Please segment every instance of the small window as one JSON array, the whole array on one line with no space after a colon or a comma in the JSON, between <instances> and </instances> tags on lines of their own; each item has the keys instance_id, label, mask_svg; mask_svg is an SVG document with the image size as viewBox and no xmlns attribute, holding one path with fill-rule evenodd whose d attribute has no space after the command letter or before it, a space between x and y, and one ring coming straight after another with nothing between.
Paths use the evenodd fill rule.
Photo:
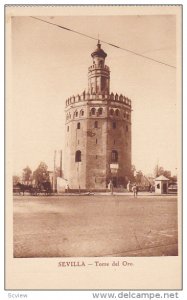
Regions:
<instances>
[{"instance_id":1,"label":"small window","mask_svg":"<svg viewBox=\"0 0 187 300\"><path fill-rule=\"evenodd\" d=\"M117 109L115 113L117 117L118 115L119 117L119 109Z\"/></svg>"},{"instance_id":2,"label":"small window","mask_svg":"<svg viewBox=\"0 0 187 300\"><path fill-rule=\"evenodd\" d=\"M111 161L113 162L117 162L118 160L118 152L116 150L112 150L111 157Z\"/></svg>"},{"instance_id":3,"label":"small window","mask_svg":"<svg viewBox=\"0 0 187 300\"><path fill-rule=\"evenodd\" d=\"M100 107L98 110L98 115L102 115L103 111L102 107L101 109Z\"/></svg>"},{"instance_id":4,"label":"small window","mask_svg":"<svg viewBox=\"0 0 187 300\"><path fill-rule=\"evenodd\" d=\"M99 63L99 67L103 67L103 62L101 60Z\"/></svg>"},{"instance_id":5,"label":"small window","mask_svg":"<svg viewBox=\"0 0 187 300\"><path fill-rule=\"evenodd\" d=\"M97 159L98 158L97 154L95 158Z\"/></svg>"},{"instance_id":6,"label":"small window","mask_svg":"<svg viewBox=\"0 0 187 300\"><path fill-rule=\"evenodd\" d=\"M126 124L126 132L128 132L128 126Z\"/></svg>"},{"instance_id":7,"label":"small window","mask_svg":"<svg viewBox=\"0 0 187 300\"><path fill-rule=\"evenodd\" d=\"M95 121L94 124L94 128L98 128L98 121Z\"/></svg>"},{"instance_id":8,"label":"small window","mask_svg":"<svg viewBox=\"0 0 187 300\"><path fill-rule=\"evenodd\" d=\"M80 122L78 122L77 125L77 129L80 129Z\"/></svg>"},{"instance_id":9,"label":"small window","mask_svg":"<svg viewBox=\"0 0 187 300\"><path fill-rule=\"evenodd\" d=\"M96 111L95 107L94 109L93 107L91 110L91 115L95 115Z\"/></svg>"},{"instance_id":10,"label":"small window","mask_svg":"<svg viewBox=\"0 0 187 300\"><path fill-rule=\"evenodd\" d=\"M112 125L113 129L116 129L116 122L113 122Z\"/></svg>"},{"instance_id":11,"label":"small window","mask_svg":"<svg viewBox=\"0 0 187 300\"><path fill-rule=\"evenodd\" d=\"M84 110L81 110L80 112L80 116L84 116Z\"/></svg>"},{"instance_id":12,"label":"small window","mask_svg":"<svg viewBox=\"0 0 187 300\"><path fill-rule=\"evenodd\" d=\"M114 115L114 110L112 108L110 111L110 115Z\"/></svg>"},{"instance_id":13,"label":"small window","mask_svg":"<svg viewBox=\"0 0 187 300\"><path fill-rule=\"evenodd\" d=\"M76 111L75 114L76 117L78 117L78 111Z\"/></svg>"},{"instance_id":14,"label":"small window","mask_svg":"<svg viewBox=\"0 0 187 300\"><path fill-rule=\"evenodd\" d=\"M67 126L67 132L69 132L69 126Z\"/></svg>"},{"instance_id":15,"label":"small window","mask_svg":"<svg viewBox=\"0 0 187 300\"><path fill-rule=\"evenodd\" d=\"M81 160L81 151L79 150L77 150L75 154L75 162L80 162Z\"/></svg>"}]
</instances>

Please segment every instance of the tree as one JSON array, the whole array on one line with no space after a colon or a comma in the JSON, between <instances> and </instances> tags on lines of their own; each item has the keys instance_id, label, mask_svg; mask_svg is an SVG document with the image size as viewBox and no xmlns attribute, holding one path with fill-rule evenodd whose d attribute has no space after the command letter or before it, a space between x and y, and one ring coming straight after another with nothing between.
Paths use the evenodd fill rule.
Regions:
<instances>
[{"instance_id":1,"label":"tree","mask_svg":"<svg viewBox=\"0 0 187 300\"><path fill-rule=\"evenodd\" d=\"M164 171L163 175L168 178L171 178L171 171L165 170Z\"/></svg>"},{"instance_id":2,"label":"tree","mask_svg":"<svg viewBox=\"0 0 187 300\"><path fill-rule=\"evenodd\" d=\"M135 165L131 165L131 171L129 179L131 182L135 182L135 176L136 170Z\"/></svg>"},{"instance_id":3,"label":"tree","mask_svg":"<svg viewBox=\"0 0 187 300\"><path fill-rule=\"evenodd\" d=\"M32 171L28 165L27 167L23 169L23 175L22 176L24 184L25 183L29 183L31 179Z\"/></svg>"},{"instance_id":4,"label":"tree","mask_svg":"<svg viewBox=\"0 0 187 300\"><path fill-rule=\"evenodd\" d=\"M13 175L13 185L15 185L20 182L20 177L16 175Z\"/></svg>"},{"instance_id":5,"label":"tree","mask_svg":"<svg viewBox=\"0 0 187 300\"><path fill-rule=\"evenodd\" d=\"M142 182L143 174L141 170L139 170L136 174L136 182L137 184L141 184Z\"/></svg>"},{"instance_id":6,"label":"tree","mask_svg":"<svg viewBox=\"0 0 187 300\"><path fill-rule=\"evenodd\" d=\"M159 177L157 176L163 175L164 171L164 168L159 166L158 164L157 164L154 169L154 177Z\"/></svg>"},{"instance_id":7,"label":"tree","mask_svg":"<svg viewBox=\"0 0 187 300\"><path fill-rule=\"evenodd\" d=\"M171 171L167 170L163 170L165 169L161 166L156 165L155 169L154 170L154 176L157 177L162 175L168 178L172 177L171 176Z\"/></svg>"},{"instance_id":8,"label":"tree","mask_svg":"<svg viewBox=\"0 0 187 300\"><path fill-rule=\"evenodd\" d=\"M33 173L33 179L35 180L35 184L37 185L41 185L44 182L49 181L49 178L48 167L45 162L40 162L39 166L37 168Z\"/></svg>"}]
</instances>

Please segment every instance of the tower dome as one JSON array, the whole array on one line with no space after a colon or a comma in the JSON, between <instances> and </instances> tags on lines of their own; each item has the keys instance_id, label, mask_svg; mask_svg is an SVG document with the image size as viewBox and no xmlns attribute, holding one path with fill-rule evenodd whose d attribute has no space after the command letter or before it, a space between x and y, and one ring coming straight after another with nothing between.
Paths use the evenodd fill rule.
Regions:
<instances>
[{"instance_id":1,"label":"tower dome","mask_svg":"<svg viewBox=\"0 0 187 300\"><path fill-rule=\"evenodd\" d=\"M97 48L91 55L94 59L95 56L99 57L106 58L107 54L102 50L104 49L101 49L101 45L99 40L98 41Z\"/></svg>"}]
</instances>

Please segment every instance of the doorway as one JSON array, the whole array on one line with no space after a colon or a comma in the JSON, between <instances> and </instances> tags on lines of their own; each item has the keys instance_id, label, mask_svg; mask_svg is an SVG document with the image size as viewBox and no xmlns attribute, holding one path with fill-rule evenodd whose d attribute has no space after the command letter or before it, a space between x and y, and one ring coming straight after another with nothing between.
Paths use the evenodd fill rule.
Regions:
<instances>
[{"instance_id":1,"label":"doorway","mask_svg":"<svg viewBox=\"0 0 187 300\"><path fill-rule=\"evenodd\" d=\"M114 186L116 189L117 185L117 177L113 177L112 180L113 184L113 188Z\"/></svg>"},{"instance_id":2,"label":"doorway","mask_svg":"<svg viewBox=\"0 0 187 300\"><path fill-rule=\"evenodd\" d=\"M167 184L165 183L163 183L163 193L166 194L167 194Z\"/></svg>"}]
</instances>

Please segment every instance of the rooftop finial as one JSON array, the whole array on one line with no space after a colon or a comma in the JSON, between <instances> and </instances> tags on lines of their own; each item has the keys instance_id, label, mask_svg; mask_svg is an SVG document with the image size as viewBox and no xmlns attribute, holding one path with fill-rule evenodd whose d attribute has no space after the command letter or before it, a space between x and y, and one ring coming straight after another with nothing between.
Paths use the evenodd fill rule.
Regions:
<instances>
[{"instance_id":1,"label":"rooftop finial","mask_svg":"<svg viewBox=\"0 0 187 300\"><path fill-rule=\"evenodd\" d=\"M98 39L97 48L91 55L92 57L97 56L99 56L104 58L108 55L101 49L101 45L99 37Z\"/></svg>"},{"instance_id":2,"label":"rooftop finial","mask_svg":"<svg viewBox=\"0 0 187 300\"><path fill-rule=\"evenodd\" d=\"M99 36L99 32L98 35L98 41L97 46L100 50L101 46Z\"/></svg>"}]
</instances>

